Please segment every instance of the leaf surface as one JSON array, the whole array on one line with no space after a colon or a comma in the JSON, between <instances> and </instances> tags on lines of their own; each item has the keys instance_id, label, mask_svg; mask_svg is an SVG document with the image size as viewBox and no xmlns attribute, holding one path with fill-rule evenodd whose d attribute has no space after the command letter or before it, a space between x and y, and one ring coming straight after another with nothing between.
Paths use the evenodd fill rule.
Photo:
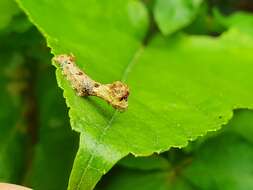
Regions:
<instances>
[{"instance_id":1,"label":"leaf surface","mask_svg":"<svg viewBox=\"0 0 253 190\"><path fill-rule=\"evenodd\" d=\"M154 190L152 189L165 190L171 189L180 190L191 190L196 189L211 190L215 189L234 190L242 189L243 190L252 189L253 185L252 181L253 175L252 173L253 169L251 162L253 155L252 136L247 135L242 131L252 131L253 127L252 119L253 112L244 110L242 111L237 111L235 116L228 126L225 127L225 131L218 135L207 140L199 147L195 147L194 151L183 159L186 159L172 166L175 166L165 171L164 169L146 172L139 170L121 169L123 170L115 170L105 184L101 183L101 189L112 190L118 190L116 189L126 190L130 189L135 190ZM246 122L248 126L244 126Z\"/></svg>"},{"instance_id":2,"label":"leaf surface","mask_svg":"<svg viewBox=\"0 0 253 190\"><path fill-rule=\"evenodd\" d=\"M10 23L13 16L19 12L19 9L14 0L1 0L0 3L0 30L5 28Z\"/></svg>"},{"instance_id":3,"label":"leaf surface","mask_svg":"<svg viewBox=\"0 0 253 190\"><path fill-rule=\"evenodd\" d=\"M228 28L232 28L231 27L239 29L239 30L245 32L243 33L253 34L253 31L251 26L253 23L253 18L251 13L243 12L236 12L228 16L225 16L220 13L217 9L214 9L214 14L216 21Z\"/></svg>"},{"instance_id":4,"label":"leaf surface","mask_svg":"<svg viewBox=\"0 0 253 190\"><path fill-rule=\"evenodd\" d=\"M102 100L95 97L79 98L59 69L57 71L57 79L59 84L64 90L64 96L70 109L70 117L72 128L80 133L80 144L73 168L69 184L69 189L92 189L100 178L120 159L130 153L139 156L146 156L155 152L159 153L173 147L185 147L189 140L193 140L209 131L216 131L232 117L233 109L240 108L253 108L252 94L253 68L252 59L253 40L251 35L242 33L235 28L219 38L215 38L204 36L191 36L180 34L165 38L158 34L151 39L146 47L140 45L145 35L147 26L147 17L144 7L135 0L124 1L85 1L77 0L74 5L71 0L59 1L47 1L19 0L21 5L29 15L32 20L41 30L47 38L49 44L54 54L73 53L76 57L78 66L93 78L100 82L109 83L116 80L123 80L130 86L129 109L123 113L119 113Z\"/></svg>"}]
</instances>

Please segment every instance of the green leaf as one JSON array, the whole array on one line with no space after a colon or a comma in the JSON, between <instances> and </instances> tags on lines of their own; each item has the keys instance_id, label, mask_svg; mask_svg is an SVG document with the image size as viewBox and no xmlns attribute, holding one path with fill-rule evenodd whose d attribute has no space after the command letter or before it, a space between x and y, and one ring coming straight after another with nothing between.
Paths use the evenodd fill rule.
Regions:
<instances>
[{"instance_id":1,"label":"green leaf","mask_svg":"<svg viewBox=\"0 0 253 190\"><path fill-rule=\"evenodd\" d=\"M71 0L59 1L48 1L18 0L33 21L45 35L54 54L73 53L76 57L78 66L95 79L101 82L107 83L120 79L127 82L130 87L129 108L126 112L120 113L105 102L95 97L82 98L78 97L58 68L57 73L58 84L64 89L64 94L67 103L70 108L69 112L72 128L80 133L80 144L71 175L68 189L92 189L100 178L119 160L130 153L136 156L144 156L165 151L172 147L185 147L189 140L193 140L209 131L216 131L232 117L233 109L240 108L253 108L252 94L253 68L252 59L253 38L235 29L218 38L214 38L206 36L198 36L178 35L168 38L156 35L151 39L146 48L140 45L146 31L147 16L143 7L135 0L124 1L85 1L77 0L74 5Z\"/></svg>"},{"instance_id":2,"label":"green leaf","mask_svg":"<svg viewBox=\"0 0 253 190\"><path fill-rule=\"evenodd\" d=\"M101 183L98 189L113 190L119 189L124 190L132 189L133 190L154 190L152 189L165 190L171 189L180 190L193 190L197 189L210 190L216 189L231 190L245 190L253 188L253 184L252 180L253 176L253 167L251 163L252 162L253 152L252 142L253 136L249 141L248 134L246 139L240 137L246 136L245 135L244 131L252 131L253 127L252 116L253 116L253 112L248 111L244 111L236 112L235 118L225 127L225 131L217 136L207 140L199 147L194 150L194 152L179 164L174 164L172 168L166 171L163 170L147 172L123 169L114 171L112 175L107 179L106 183ZM247 127L243 125L247 122Z\"/></svg>"},{"instance_id":3,"label":"green leaf","mask_svg":"<svg viewBox=\"0 0 253 190\"><path fill-rule=\"evenodd\" d=\"M195 155L193 163L183 172L183 176L187 179L199 189L211 190L212 189L236 190L241 189L252 189L253 185L252 181L253 175L252 173L253 169L251 162L252 161L253 153L252 144L248 143L235 135L224 136L222 134L219 139L216 138L206 143L202 147L202 149L198 151L197 155Z\"/></svg>"},{"instance_id":4,"label":"green leaf","mask_svg":"<svg viewBox=\"0 0 253 190\"><path fill-rule=\"evenodd\" d=\"M45 66L40 66L38 74L38 80L36 84L37 90L37 97L39 112L39 141L36 146L31 168L26 179L26 185L32 187L37 190L46 190L67 189L67 184L77 147L78 143L78 138L71 130L68 119L67 110L59 88L58 90L52 67ZM49 59L45 59L46 64L50 62Z\"/></svg>"},{"instance_id":5,"label":"green leaf","mask_svg":"<svg viewBox=\"0 0 253 190\"><path fill-rule=\"evenodd\" d=\"M1 0L0 3L0 30L4 29L7 25L8 26L11 21L12 17L19 12L19 9L14 0Z\"/></svg>"},{"instance_id":6,"label":"green leaf","mask_svg":"<svg viewBox=\"0 0 253 190\"><path fill-rule=\"evenodd\" d=\"M244 190L253 188L253 183L251 179L253 178L253 168L251 162L253 154L252 137L253 124L252 120L253 112L248 110L237 110L234 117L225 128L223 132L215 137L208 140L199 148L194 150L192 162L182 173L183 178L198 189L204 189L209 190L214 189L235 190L240 189Z\"/></svg>"},{"instance_id":7,"label":"green leaf","mask_svg":"<svg viewBox=\"0 0 253 190\"><path fill-rule=\"evenodd\" d=\"M252 158L252 145L244 142L239 138L232 136L228 136L226 137L222 136L218 139L214 139L205 144L194 156L192 159L192 163L188 166L182 167L178 166L174 170L168 171L142 172L144 171L126 170L120 171L113 176L107 181L107 185L97 189L114 190L126 190L130 189L135 190L154 190L152 189L165 190L171 189L176 190L193 190L197 189L210 190L216 189L233 190L239 190L237 189L245 190L253 188L252 177L252 170L253 170L251 162Z\"/></svg>"},{"instance_id":8,"label":"green leaf","mask_svg":"<svg viewBox=\"0 0 253 190\"><path fill-rule=\"evenodd\" d=\"M229 28L236 28L241 31L245 33L247 33L251 35L253 34L253 30L251 26L252 26L253 22L253 18L252 14L245 12L236 12L232 14L229 16L225 16L220 13L217 9L214 9L214 11L215 19L226 27Z\"/></svg>"},{"instance_id":9,"label":"green leaf","mask_svg":"<svg viewBox=\"0 0 253 190\"><path fill-rule=\"evenodd\" d=\"M185 27L191 23L194 19L202 2L202 0L156 0L156 2L154 8L154 13L155 21L156 21L159 28L162 32L163 34L168 35Z\"/></svg>"},{"instance_id":10,"label":"green leaf","mask_svg":"<svg viewBox=\"0 0 253 190\"><path fill-rule=\"evenodd\" d=\"M238 110L233 118L230 123L229 123L227 128L224 129L227 130L230 132L231 132L235 133L239 135L246 140L252 143L253 141L253 115L252 111L246 110Z\"/></svg>"},{"instance_id":11,"label":"green leaf","mask_svg":"<svg viewBox=\"0 0 253 190\"><path fill-rule=\"evenodd\" d=\"M210 13L210 9L211 9L209 4L208 1L204 1L200 7L199 8L198 12L195 17L197 17L183 30L186 32L190 34L199 35L208 35L217 36L219 35L226 30L226 26L225 28L224 25L217 21L217 19L214 15Z\"/></svg>"}]
</instances>

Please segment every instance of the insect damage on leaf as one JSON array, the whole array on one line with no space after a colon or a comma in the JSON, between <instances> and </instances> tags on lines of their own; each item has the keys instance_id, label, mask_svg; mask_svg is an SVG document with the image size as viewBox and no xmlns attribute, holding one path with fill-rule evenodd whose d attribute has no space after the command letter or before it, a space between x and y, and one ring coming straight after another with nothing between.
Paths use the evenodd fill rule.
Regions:
<instances>
[{"instance_id":1,"label":"insect damage on leaf","mask_svg":"<svg viewBox=\"0 0 253 190\"><path fill-rule=\"evenodd\" d=\"M75 57L72 55L61 54L63 55L54 56L53 61L56 63L61 67L63 73L66 77L68 81L70 81L72 88L76 91L78 96L96 96L102 98L115 108L121 111L123 111L128 107L128 103L129 89L127 85L119 81L116 81L110 84L102 84L93 80L86 74L80 69L78 67L75 63Z\"/></svg>"}]
</instances>

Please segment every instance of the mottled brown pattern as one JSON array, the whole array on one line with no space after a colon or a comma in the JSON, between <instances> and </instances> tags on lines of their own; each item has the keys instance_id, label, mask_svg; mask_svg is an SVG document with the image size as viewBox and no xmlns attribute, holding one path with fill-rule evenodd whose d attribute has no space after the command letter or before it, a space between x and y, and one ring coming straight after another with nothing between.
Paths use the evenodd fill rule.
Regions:
<instances>
[{"instance_id":1,"label":"mottled brown pattern","mask_svg":"<svg viewBox=\"0 0 253 190\"><path fill-rule=\"evenodd\" d=\"M128 107L128 103L129 89L127 85L119 81L116 81L111 84L102 84L93 80L81 70L79 69L75 63L75 59L73 55L69 55L63 54L57 56L53 58L53 61L59 65L61 67L63 75L66 76L67 80L70 81L72 88L76 91L78 96L95 96L99 97L103 99L113 106L115 108L121 111L123 111Z\"/></svg>"}]
</instances>

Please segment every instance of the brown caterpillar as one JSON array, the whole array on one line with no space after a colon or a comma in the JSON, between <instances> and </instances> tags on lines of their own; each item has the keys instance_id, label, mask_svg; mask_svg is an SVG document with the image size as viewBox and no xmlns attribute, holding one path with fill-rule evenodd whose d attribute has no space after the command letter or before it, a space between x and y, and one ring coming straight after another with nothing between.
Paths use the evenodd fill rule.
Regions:
<instances>
[{"instance_id":1,"label":"brown caterpillar","mask_svg":"<svg viewBox=\"0 0 253 190\"><path fill-rule=\"evenodd\" d=\"M105 100L106 101L115 108L121 111L123 111L128 107L128 103L129 89L127 85L119 81L116 81L111 84L102 84L93 80L86 74L80 69L78 67L75 63L75 59L73 55L69 55L63 54L62 55L54 56L53 61L61 67L63 75L65 75L67 79L71 84L72 88L76 91L78 96L96 96Z\"/></svg>"}]
</instances>

